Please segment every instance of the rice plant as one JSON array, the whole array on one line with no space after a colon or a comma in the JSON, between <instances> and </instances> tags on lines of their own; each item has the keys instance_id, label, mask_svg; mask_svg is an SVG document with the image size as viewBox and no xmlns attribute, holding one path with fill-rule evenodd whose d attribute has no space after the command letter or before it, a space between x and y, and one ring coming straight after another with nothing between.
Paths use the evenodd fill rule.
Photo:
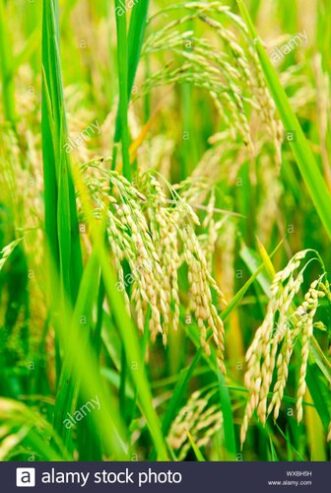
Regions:
<instances>
[{"instance_id":1,"label":"rice plant","mask_svg":"<svg viewBox=\"0 0 331 493\"><path fill-rule=\"evenodd\" d=\"M157 0L133 2L94 0L38 0L21 4L0 0L0 337L0 459L5 461L98 460L298 461L329 460L331 435L330 362L331 310L330 266L331 148L329 39L331 35L331 17L326 0L292 0L284 11L284 1L222 0L179 2Z\"/></svg>"}]
</instances>

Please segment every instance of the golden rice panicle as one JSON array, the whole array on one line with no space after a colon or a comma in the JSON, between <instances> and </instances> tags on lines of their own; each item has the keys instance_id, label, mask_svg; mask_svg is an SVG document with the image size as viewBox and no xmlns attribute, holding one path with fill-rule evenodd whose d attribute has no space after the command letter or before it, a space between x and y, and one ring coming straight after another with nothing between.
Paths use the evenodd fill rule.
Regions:
<instances>
[{"instance_id":1,"label":"golden rice panicle","mask_svg":"<svg viewBox=\"0 0 331 493\"><path fill-rule=\"evenodd\" d=\"M211 274L206 256L195 230L200 221L185 197L181 197L171 186L167 184L171 199L169 199L163 187L155 175L149 171L136 177L135 182L130 183L116 172L97 169L90 164L87 180L96 205L96 213L106 208L108 219L107 230L114 259L114 264L118 272L118 287L124 293L128 308L135 318L140 332L145 328L148 310L150 309L149 328L153 342L159 333L166 345L169 329L175 330L179 327L180 305L178 271L183 264L187 263L189 291L188 311L195 316L201 335L201 344L205 352L209 355L211 345L214 344L220 370L225 373L224 356L224 325L212 297L212 289L216 292L220 301L225 302L223 294ZM124 274L122 264L125 259L129 263L130 274ZM95 183L106 179L105 185L97 187ZM211 328L212 340L206 335ZM111 188L111 199L108 190L109 183ZM213 211L209 207L209 215Z\"/></svg>"},{"instance_id":2,"label":"golden rice panicle","mask_svg":"<svg viewBox=\"0 0 331 493\"><path fill-rule=\"evenodd\" d=\"M328 283L323 283L321 278L313 282L304 297L303 303L295 310L293 303L303 284L303 274L305 267L300 267L309 251L302 251L295 255L284 269L276 274L270 290L270 298L265 319L257 331L251 345L246 353L247 368L245 376L245 384L249 391L250 396L246 407L241 429L241 445L245 442L249 423L255 410L260 421L265 424L268 415L273 412L274 420L278 418L283 397L288 377L289 366L297 341L301 341L299 380L297 399L297 418L299 422L302 420L303 414L302 404L306 390L306 377L310 344L313 334L314 320L319 303L319 299L327 295ZM272 390L271 400L268 406L268 397ZM274 378L275 382L273 389L271 388Z\"/></svg>"},{"instance_id":3,"label":"golden rice panicle","mask_svg":"<svg viewBox=\"0 0 331 493\"><path fill-rule=\"evenodd\" d=\"M293 340L293 331L287 331L284 339L282 347L277 359L277 380L274 387L272 399L269 406L268 411L268 416L273 412L274 421L278 419L281 405L288 377L288 370L294 347Z\"/></svg>"},{"instance_id":4,"label":"golden rice panicle","mask_svg":"<svg viewBox=\"0 0 331 493\"><path fill-rule=\"evenodd\" d=\"M146 202L145 207L154 244L163 273L162 277L159 279L160 285L164 294L162 302L163 304L162 308L164 327L164 333L163 340L166 345L168 331L171 329L176 331L179 327L180 305L178 283L178 272L181 262L179 251L177 228L178 227L175 215L175 209L169 208L169 200L166 195L165 191L161 184L152 173L148 172L139 178L139 186L141 183L142 191L146 192Z\"/></svg>"},{"instance_id":5,"label":"golden rice panicle","mask_svg":"<svg viewBox=\"0 0 331 493\"><path fill-rule=\"evenodd\" d=\"M223 416L217 405L210 404L211 392L204 396L202 391L196 391L190 397L186 405L182 407L172 424L167 438L167 442L177 455L177 460L184 460L191 446L188 434L190 434L198 447L204 447L208 445L214 435L223 426Z\"/></svg>"},{"instance_id":6,"label":"golden rice panicle","mask_svg":"<svg viewBox=\"0 0 331 493\"><path fill-rule=\"evenodd\" d=\"M304 302L302 304L296 311L295 315L298 321L297 326L298 333L301 334L301 363L299 371L299 380L297 396L297 402L296 406L297 412L297 418L298 422L301 422L303 417L303 401L306 391L306 377L308 362L310 343L313 335L314 319L319 303L319 299L325 296L325 293L319 289L319 280L315 280L311 285L305 296Z\"/></svg>"},{"instance_id":7,"label":"golden rice panicle","mask_svg":"<svg viewBox=\"0 0 331 493\"><path fill-rule=\"evenodd\" d=\"M267 87L259 59L252 44L246 27L241 18L220 2L206 3L189 2L181 6L188 12L179 19L171 20L171 6L168 10L170 19L167 25L153 30L145 42L143 53L151 57L158 52L173 52L173 56L183 58L180 67L174 66L173 60L162 66L158 72L147 78L138 97L156 85L188 82L209 92L222 119L226 124L233 141L242 140L247 148L249 158L254 158L263 145L271 141L273 145L272 162L276 164L275 169L277 181L281 163L281 153L284 131L273 100ZM215 46L208 40L196 35L189 24L192 20L206 24L215 35L214 39L218 44L216 52L222 51L222 56L215 55ZM160 16L153 16L152 22L157 22ZM248 106L251 110L247 111Z\"/></svg>"},{"instance_id":8,"label":"golden rice panicle","mask_svg":"<svg viewBox=\"0 0 331 493\"><path fill-rule=\"evenodd\" d=\"M284 338L287 331L287 314L294 297L301 287L302 279L301 274L294 278L294 272L300 265L300 263L305 254L300 252L289 263L286 268L278 273L275 277L270 290L271 296L267 309L267 314L262 324L258 329L251 345L246 353L247 369L245 376L245 384L250 391L251 397L247 405L242 430L242 444L245 438L248 424L256 408L259 418L262 423L266 423L268 405L267 400L276 364L277 351L280 344ZM285 287L284 282L288 282Z\"/></svg>"},{"instance_id":9,"label":"golden rice panicle","mask_svg":"<svg viewBox=\"0 0 331 493\"><path fill-rule=\"evenodd\" d=\"M211 276L208 269L207 261L204 255L200 244L196 236L192 227L183 225L180 235L183 242L184 257L188 268L188 277L190 289L189 306L189 310L195 315L200 332L201 345L209 356L211 343L207 339L208 329L212 329L213 338L216 348L218 365L223 373L225 373L224 356L224 325L216 307L214 306L211 293L212 287L222 297L222 293Z\"/></svg>"},{"instance_id":10,"label":"golden rice panicle","mask_svg":"<svg viewBox=\"0 0 331 493\"><path fill-rule=\"evenodd\" d=\"M201 392L195 391L191 396L186 405L182 407L171 426L167 439L167 441L172 448L179 451L181 448L181 455L185 456L190 444L185 443L188 441L187 432L191 432L196 422L204 408L207 406L207 401L201 397Z\"/></svg>"},{"instance_id":11,"label":"golden rice panicle","mask_svg":"<svg viewBox=\"0 0 331 493\"><path fill-rule=\"evenodd\" d=\"M188 312L194 315L200 330L200 336L201 344L207 354L210 354L211 341L207 338L208 330L211 329L219 368L225 374L224 355L224 325L216 307L213 303L211 290L215 291L220 302L225 305L226 301L222 291L211 274L211 266L208 262L208 250L204 249L201 241L201 237L196 235L195 229L200 223L190 204L199 204L208 194L208 188L203 180L192 181L188 179L180 189L181 194L178 198L174 212L175 224L177 228L182 250L182 259L186 264L188 269L189 299ZM219 228L215 223L213 218L214 212L214 195L212 191L207 208L207 217L204 225L208 225L217 232ZM193 186L187 187L191 182Z\"/></svg>"},{"instance_id":12,"label":"golden rice panicle","mask_svg":"<svg viewBox=\"0 0 331 493\"><path fill-rule=\"evenodd\" d=\"M137 325L140 331L144 331L147 309L149 305L151 308L151 314L149 323L152 339L156 338L157 334L162 332L160 305L159 300L163 298L160 291L159 280L163 274L160 265L159 260L149 233L149 226L142 209L142 203L147 199L134 186L116 172L105 171L93 169L96 175L88 178L89 187L98 209L106 208L108 219L107 231L109 236L110 244L119 281L117 285L118 289L124 293L129 309L135 312ZM130 273L124 274L122 263L125 259L129 263ZM105 186L94 187L93 179L100 183L104 182ZM109 200L108 183L111 187L111 200Z\"/></svg>"}]
</instances>

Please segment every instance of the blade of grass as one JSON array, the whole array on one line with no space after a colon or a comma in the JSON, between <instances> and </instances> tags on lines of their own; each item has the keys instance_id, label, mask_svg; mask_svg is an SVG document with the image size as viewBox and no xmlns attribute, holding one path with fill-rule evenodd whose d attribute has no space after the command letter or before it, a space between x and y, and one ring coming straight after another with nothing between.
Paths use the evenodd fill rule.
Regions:
<instances>
[{"instance_id":1,"label":"blade of grass","mask_svg":"<svg viewBox=\"0 0 331 493\"><path fill-rule=\"evenodd\" d=\"M236 441L232 404L229 390L226 384L224 376L218 371L217 378L218 376L218 382L219 396L221 408L223 414L224 432L224 440L227 453L227 460L234 460L236 455L237 448Z\"/></svg>"},{"instance_id":2,"label":"blade of grass","mask_svg":"<svg viewBox=\"0 0 331 493\"><path fill-rule=\"evenodd\" d=\"M127 40L127 67L126 71L127 75L127 81L126 85L127 95L127 104L129 103L139 62L142 47L145 33L149 4L149 0L141 0L135 4L132 10L128 35ZM121 102L120 100L116 121L114 141L115 145L112 166L114 170L116 166L116 144L118 144L123 136L123 121L122 123L123 115L121 109ZM126 17L122 12L121 1L115 2L116 10L116 15L122 17ZM126 22L123 18L122 22L126 27ZM123 71L125 71L125 67L123 67ZM124 87L121 88L124 92Z\"/></svg>"},{"instance_id":3,"label":"blade of grass","mask_svg":"<svg viewBox=\"0 0 331 493\"><path fill-rule=\"evenodd\" d=\"M98 397L100 405L98 410L90 413L90 417L93 422L92 432L101 439L105 455L113 460L127 460L129 457L127 431L123 423L114 397L111 392L106 390L95 355L87 341L87 333L82 333L82 312L89 320L89 308L91 293L96 282L91 263L90 268L85 271L74 314L69 304L64 302L60 306L53 301L50 310L61 341L61 345L66 356L66 368L70 368L71 380L74 387L72 402L77 402L77 381L79 385L79 392L80 398L89 401L91 396ZM51 293L59 291L60 280L54 267L51 271L51 283L49 287ZM59 387L58 399L64 400L67 391L64 387L62 396L62 387ZM68 338L68 326L72 337ZM66 427L62 421L62 428ZM62 383L66 383L63 378ZM48 296L51 301L52 297Z\"/></svg>"},{"instance_id":4,"label":"blade of grass","mask_svg":"<svg viewBox=\"0 0 331 493\"><path fill-rule=\"evenodd\" d=\"M126 11L122 9L121 0L115 0L115 11L117 34L117 48L118 70L119 92L119 114L121 125L122 155L123 165L123 175L129 180L131 180L131 169L129 153L130 141L128 123L128 51L127 34Z\"/></svg>"},{"instance_id":5,"label":"blade of grass","mask_svg":"<svg viewBox=\"0 0 331 493\"><path fill-rule=\"evenodd\" d=\"M141 0L136 2L132 10L128 36L128 52L129 56L128 63L129 61L128 72L128 95L130 99L138 66L145 33L147 21L147 17L149 5L149 0Z\"/></svg>"},{"instance_id":6,"label":"blade of grass","mask_svg":"<svg viewBox=\"0 0 331 493\"><path fill-rule=\"evenodd\" d=\"M42 98L42 128L44 175L45 220L47 237L52 254L61 273L63 288L74 303L76 297L82 270L82 264L75 195L70 171L69 156L65 151L65 146L67 139L67 130L60 62L58 16L58 5L56 0L43 1L42 50L43 79Z\"/></svg>"},{"instance_id":7,"label":"blade of grass","mask_svg":"<svg viewBox=\"0 0 331 493\"><path fill-rule=\"evenodd\" d=\"M261 241L257 238L257 247L260 255L262 259L267 273L270 280L272 281L276 274L276 271L274 267L270 257L266 249Z\"/></svg>"},{"instance_id":8,"label":"blade of grass","mask_svg":"<svg viewBox=\"0 0 331 493\"><path fill-rule=\"evenodd\" d=\"M324 427L325 431L327 432L329 424L331 420L331 411L328 405L329 388L325 385L323 383L320 377L321 375L319 370L316 365L309 365L306 378L309 391Z\"/></svg>"},{"instance_id":9,"label":"blade of grass","mask_svg":"<svg viewBox=\"0 0 331 493\"><path fill-rule=\"evenodd\" d=\"M257 272L260 261L258 257L253 250L249 248L243 243L240 251L240 255L242 259L248 268L251 273ZM270 295L270 288L268 276L264 273L268 272L263 258L263 268L261 272L257 276L257 281L263 289L264 293L268 296Z\"/></svg>"},{"instance_id":10,"label":"blade of grass","mask_svg":"<svg viewBox=\"0 0 331 493\"><path fill-rule=\"evenodd\" d=\"M65 145L67 141L67 129L60 61L58 4L56 0L43 0L42 38L42 60L43 74L42 97L42 135L44 178L45 224L47 242L51 257L61 278L59 304L63 303L67 298L74 306L79 287L82 273L82 258L79 235L75 193L71 176L69 155L65 150ZM68 379L67 389L57 389L65 397L56 401L54 425L57 431L67 444L71 434L63 425L63 417L73 408L76 383L70 376L70 372L65 365L62 372L62 381L65 374ZM56 342L57 381L60 382L61 364L61 357L58 336Z\"/></svg>"},{"instance_id":11,"label":"blade of grass","mask_svg":"<svg viewBox=\"0 0 331 493\"><path fill-rule=\"evenodd\" d=\"M198 446L194 440L191 434L187 430L187 435L188 437L194 453L199 463L200 462L205 462L206 460L200 450Z\"/></svg>"},{"instance_id":12,"label":"blade of grass","mask_svg":"<svg viewBox=\"0 0 331 493\"><path fill-rule=\"evenodd\" d=\"M167 435L171 425L172 421L176 415L176 413L179 409L187 388L189 382L199 361L200 361L202 355L202 351L200 348L196 353L192 362L192 363L180 372L178 380L173 392L173 393L162 422L162 430L164 435Z\"/></svg>"},{"instance_id":13,"label":"blade of grass","mask_svg":"<svg viewBox=\"0 0 331 493\"><path fill-rule=\"evenodd\" d=\"M324 445L324 441L325 437L323 426L319 415L316 409L309 406L306 410L306 414L305 419L307 430L307 434L309 438L308 442L310 451L310 461L327 461L326 453ZM306 400L313 402L311 397L309 391L306 391Z\"/></svg>"},{"instance_id":14,"label":"blade of grass","mask_svg":"<svg viewBox=\"0 0 331 493\"><path fill-rule=\"evenodd\" d=\"M236 294L224 310L223 309L222 316L223 320L228 317L231 312L233 311L243 298L246 293L251 285L257 280L260 274L262 274L265 269L265 265L261 264L255 271L244 285ZM281 241L274 250L270 256L271 257L277 252L282 244Z\"/></svg>"},{"instance_id":15,"label":"blade of grass","mask_svg":"<svg viewBox=\"0 0 331 493\"><path fill-rule=\"evenodd\" d=\"M6 16L6 3L4 0L0 0L0 66L2 82L2 92L4 113L5 117L13 126L15 128L16 115L15 114L15 103L13 79L13 68L11 65L11 61L13 57L10 49L11 45Z\"/></svg>"},{"instance_id":16,"label":"blade of grass","mask_svg":"<svg viewBox=\"0 0 331 493\"><path fill-rule=\"evenodd\" d=\"M89 329L92 324L92 312L95 300L95 293L97 292L98 278L95 274L98 268L98 264L95 256L93 253L89 259L80 285L80 289L74 310L73 319L69 326L68 337L68 345L74 345L79 336L83 344L87 344L89 341L90 330ZM77 401L80 382L74 378L71 357L71 352L65 353L65 357L57 394L54 416L54 423L55 429L62 430L62 438L67 446L71 438L71 429L64 428L63 423L68 413L72 413L75 409ZM80 328L79 333L75 332L76 327ZM83 454L87 453L84 449Z\"/></svg>"}]
</instances>

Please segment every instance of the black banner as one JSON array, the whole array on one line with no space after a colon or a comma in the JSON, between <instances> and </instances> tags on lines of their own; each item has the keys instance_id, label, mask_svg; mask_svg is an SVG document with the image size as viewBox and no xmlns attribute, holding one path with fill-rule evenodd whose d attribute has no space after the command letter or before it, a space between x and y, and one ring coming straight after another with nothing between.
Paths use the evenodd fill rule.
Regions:
<instances>
[{"instance_id":1,"label":"black banner","mask_svg":"<svg viewBox=\"0 0 331 493\"><path fill-rule=\"evenodd\" d=\"M4 493L22 492L22 488L27 488L31 491L50 493L83 491L84 493L105 492L133 493L137 492L166 493L219 493L224 492L235 493L252 492L257 493L268 492L293 491L305 493L330 493L331 463L292 462L288 463L250 463L246 462L228 463L211 462L199 463L187 462L183 463L113 462L86 463L42 462L20 463L0 463L0 491Z\"/></svg>"}]
</instances>

